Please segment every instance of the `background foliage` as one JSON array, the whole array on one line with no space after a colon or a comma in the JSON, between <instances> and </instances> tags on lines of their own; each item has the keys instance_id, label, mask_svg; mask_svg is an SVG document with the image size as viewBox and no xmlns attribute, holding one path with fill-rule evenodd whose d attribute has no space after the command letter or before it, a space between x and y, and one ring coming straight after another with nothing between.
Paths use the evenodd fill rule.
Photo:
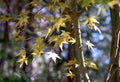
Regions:
<instances>
[{"instance_id":1,"label":"background foliage","mask_svg":"<svg viewBox=\"0 0 120 82\"><path fill-rule=\"evenodd\" d=\"M105 81L107 74L104 70L107 70L107 65L110 66L115 62L115 69L112 70L111 77L109 76L107 77L111 78L115 76L111 82L118 82L120 78L119 71L119 49L117 53L116 59L111 55L112 49L117 51L117 48L111 45L116 41L119 45L119 39L116 35L120 35L119 30L120 30L119 23L119 0L15 0L0 0L0 74L0 82L71 82L75 81L76 82L83 80L86 82L89 82L89 78L91 82L101 82ZM86 79L84 73L87 72L89 77ZM87 66L84 70L83 62ZM118 68L117 72L114 71ZM111 41L113 37L114 41ZM84 54L85 58L82 57ZM116 17L111 17L114 15ZM117 40L114 36L118 38ZM114 61L110 61L113 59ZM83 76L83 78L80 77Z\"/></svg>"}]
</instances>

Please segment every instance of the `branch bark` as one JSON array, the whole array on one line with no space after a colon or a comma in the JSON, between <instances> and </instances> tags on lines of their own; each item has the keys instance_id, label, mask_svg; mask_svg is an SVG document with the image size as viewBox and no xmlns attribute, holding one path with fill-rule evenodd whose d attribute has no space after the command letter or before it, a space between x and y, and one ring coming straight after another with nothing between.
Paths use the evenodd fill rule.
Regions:
<instances>
[{"instance_id":1,"label":"branch bark","mask_svg":"<svg viewBox=\"0 0 120 82\"><path fill-rule=\"evenodd\" d=\"M119 62L118 61L117 57L119 52L118 51L119 45L119 41L120 37L119 39L120 33L120 26L119 21L120 23L119 16L119 7L120 6L116 5L115 4L114 9L112 9L110 8L111 23L112 25L112 38L111 49L110 58L110 62L105 73L104 80L104 82L109 82L110 81L110 77L111 79L111 82L118 82L118 75L116 71L116 73L112 78L111 77L112 75L112 71L113 71L118 67L115 65L119 63L115 63L116 61ZM114 80L115 81L112 80L113 78Z\"/></svg>"},{"instance_id":2,"label":"branch bark","mask_svg":"<svg viewBox=\"0 0 120 82\"><path fill-rule=\"evenodd\" d=\"M80 68L78 70L79 77L78 78L82 77L81 78L81 80L83 80L85 82L90 82L89 78L87 74L86 65L85 64L84 57L82 49L82 43L81 36L81 32L79 28L78 21L79 23L79 17L77 13L77 9L76 4L77 3L76 0L71 0L72 12L71 16L73 25L73 31L74 35L73 33L75 40L76 38L75 49L76 58L80 65ZM80 81L76 81L74 82L78 82ZM81 72L81 76L80 74Z\"/></svg>"}]
</instances>

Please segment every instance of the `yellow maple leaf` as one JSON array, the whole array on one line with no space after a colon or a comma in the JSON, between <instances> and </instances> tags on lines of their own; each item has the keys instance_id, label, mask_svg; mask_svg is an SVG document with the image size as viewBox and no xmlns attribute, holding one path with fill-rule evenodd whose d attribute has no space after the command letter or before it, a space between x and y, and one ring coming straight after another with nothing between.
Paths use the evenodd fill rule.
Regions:
<instances>
[{"instance_id":1,"label":"yellow maple leaf","mask_svg":"<svg viewBox=\"0 0 120 82\"><path fill-rule=\"evenodd\" d=\"M58 4L61 6L59 6L62 14L65 9L66 8L68 8L68 6L67 2L64 3L62 2Z\"/></svg>"},{"instance_id":2,"label":"yellow maple leaf","mask_svg":"<svg viewBox=\"0 0 120 82\"><path fill-rule=\"evenodd\" d=\"M41 49L41 51L35 50L34 51L32 54L34 58L36 58L40 57L40 55L44 53Z\"/></svg>"},{"instance_id":3,"label":"yellow maple leaf","mask_svg":"<svg viewBox=\"0 0 120 82\"><path fill-rule=\"evenodd\" d=\"M68 77L72 77L71 78L75 77L75 74L72 73L72 71L70 71L67 73L64 74Z\"/></svg>"},{"instance_id":4,"label":"yellow maple leaf","mask_svg":"<svg viewBox=\"0 0 120 82\"><path fill-rule=\"evenodd\" d=\"M29 3L24 6L35 5L40 5L40 2L38 0L34 0Z\"/></svg>"},{"instance_id":5,"label":"yellow maple leaf","mask_svg":"<svg viewBox=\"0 0 120 82\"><path fill-rule=\"evenodd\" d=\"M28 18L30 17L21 17L17 18L18 22L15 24L15 28L16 27L22 28L20 27L24 26L24 24L28 23Z\"/></svg>"},{"instance_id":6,"label":"yellow maple leaf","mask_svg":"<svg viewBox=\"0 0 120 82\"><path fill-rule=\"evenodd\" d=\"M28 60L27 60L26 56L22 56L17 62L21 63L20 64L20 69L23 65L24 64L28 64Z\"/></svg>"},{"instance_id":7,"label":"yellow maple leaf","mask_svg":"<svg viewBox=\"0 0 120 82\"><path fill-rule=\"evenodd\" d=\"M17 56L22 57L23 57L27 54L26 53L25 49L19 50L19 53L17 55Z\"/></svg>"},{"instance_id":8,"label":"yellow maple leaf","mask_svg":"<svg viewBox=\"0 0 120 82\"><path fill-rule=\"evenodd\" d=\"M118 4L119 2L119 0L113 0L111 1L110 1L107 3L109 7L113 9L115 4Z\"/></svg>"},{"instance_id":9,"label":"yellow maple leaf","mask_svg":"<svg viewBox=\"0 0 120 82\"><path fill-rule=\"evenodd\" d=\"M88 67L92 68L97 70L98 68L95 63L91 61L87 58L85 58L85 62Z\"/></svg>"},{"instance_id":10,"label":"yellow maple leaf","mask_svg":"<svg viewBox=\"0 0 120 82\"><path fill-rule=\"evenodd\" d=\"M100 24L99 23L95 18L95 16L90 16L92 17L88 17L84 18L85 23L84 21L84 23L88 28L93 29L96 31L98 31L101 35L101 31L96 25L96 23Z\"/></svg>"},{"instance_id":11,"label":"yellow maple leaf","mask_svg":"<svg viewBox=\"0 0 120 82\"><path fill-rule=\"evenodd\" d=\"M74 65L77 63L77 60L75 59L71 60L69 60L69 62L65 65L69 66Z\"/></svg>"}]
</instances>

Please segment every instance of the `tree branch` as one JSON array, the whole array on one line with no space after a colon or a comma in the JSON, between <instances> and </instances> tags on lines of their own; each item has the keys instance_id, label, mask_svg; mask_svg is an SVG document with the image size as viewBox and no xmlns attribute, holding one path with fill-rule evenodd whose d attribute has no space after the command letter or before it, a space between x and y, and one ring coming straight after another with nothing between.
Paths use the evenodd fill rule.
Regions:
<instances>
[{"instance_id":1,"label":"tree branch","mask_svg":"<svg viewBox=\"0 0 120 82\"><path fill-rule=\"evenodd\" d=\"M73 29L74 33L74 37L76 40L75 47L77 48L75 50L76 58L80 65L80 68L78 69L78 73L81 73L82 77L82 80L85 82L90 82L89 79L89 78L86 71L88 71L86 69L86 65L85 65L83 52L82 47L81 33L81 32L78 25L79 17L77 13L76 0L71 0L72 2L71 1L72 7L72 13L71 17L72 17L73 26L74 28ZM78 82L80 81L75 81Z\"/></svg>"},{"instance_id":2,"label":"tree branch","mask_svg":"<svg viewBox=\"0 0 120 82\"><path fill-rule=\"evenodd\" d=\"M112 30L112 40L111 47L110 60L110 64L109 64L105 73L104 80L104 82L108 82L110 80L110 76L112 76L112 72L114 64L115 64L116 58L118 54L119 43L120 35L120 30L119 21L120 23L119 18L119 7L120 6L116 5L115 4L114 9L111 9L110 7L110 15L111 13L110 17L111 15Z\"/></svg>"}]
</instances>

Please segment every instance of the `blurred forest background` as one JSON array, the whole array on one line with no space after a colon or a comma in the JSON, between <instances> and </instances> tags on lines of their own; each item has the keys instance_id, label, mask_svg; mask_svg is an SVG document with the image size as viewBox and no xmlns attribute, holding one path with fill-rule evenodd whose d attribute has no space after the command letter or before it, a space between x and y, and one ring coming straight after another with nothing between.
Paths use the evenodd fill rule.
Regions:
<instances>
[{"instance_id":1,"label":"blurred forest background","mask_svg":"<svg viewBox=\"0 0 120 82\"><path fill-rule=\"evenodd\" d=\"M30 49L33 44L35 39L42 34L40 33L44 31L49 28L47 27L52 25L48 20L52 20L53 19L48 16L54 16L52 17L57 18L61 16L58 6L54 6L54 8L51 6L52 10L49 10L49 7L46 7L51 5L53 5L48 3L52 0L37 0L42 4L34 3L29 3L33 1L34 0L0 0L0 82L73 82L71 78L65 76L66 71L65 67L67 62L71 57L70 58L69 51L70 49L68 44L64 44L63 47L63 51L61 51L58 47L53 49L55 50L54 51L60 54L58 55L63 59L61 60L57 59L56 63L50 59L49 59L47 54L44 54L39 57L33 60L31 56L30 56L28 65L23 65L22 69L19 67L19 63L17 62L19 58L16 56L19 51L19 50L25 48L27 51L27 53L29 56L31 53ZM97 70L89 67L87 67L87 71L90 78L91 82L103 82L104 77L104 73L110 61L111 39L112 41L112 27L110 14L110 10L109 6L105 5L101 7L101 4L97 3L96 4L89 6L89 8L83 10L83 11L80 17L80 23L81 35L83 43L83 48L84 56L88 58L96 64L98 68ZM102 33L102 34L96 31L91 30L81 23L85 22L82 20L86 17L90 17L91 16L96 16L96 18L99 22L99 24L97 25L100 29ZM29 16L28 20L25 19L23 22L27 22L22 27L17 29L15 26L17 21L20 19L16 20L18 16L23 16L25 17L26 15ZM89 40L94 44L93 49L88 49L86 45L85 45L87 40ZM47 41L45 41L45 43L47 47L44 51L45 52L49 51L54 48L53 47L52 45L48 45ZM117 58L117 63L120 68L120 53L119 51ZM118 14L120 14L120 4L116 5L119 12ZM54 35L58 35L59 33L60 32L56 31L55 30ZM81 10L81 5L77 4L79 10ZM120 82L120 73L118 70L119 75L118 73L119 80ZM47 21L46 19L42 17L49 17ZM19 32L18 33L18 29L23 30ZM62 30L67 30L65 29L61 27ZM38 16L34 14L39 13ZM49 4L46 6L43 4ZM101 0L104 1L106 0Z\"/></svg>"}]
</instances>

